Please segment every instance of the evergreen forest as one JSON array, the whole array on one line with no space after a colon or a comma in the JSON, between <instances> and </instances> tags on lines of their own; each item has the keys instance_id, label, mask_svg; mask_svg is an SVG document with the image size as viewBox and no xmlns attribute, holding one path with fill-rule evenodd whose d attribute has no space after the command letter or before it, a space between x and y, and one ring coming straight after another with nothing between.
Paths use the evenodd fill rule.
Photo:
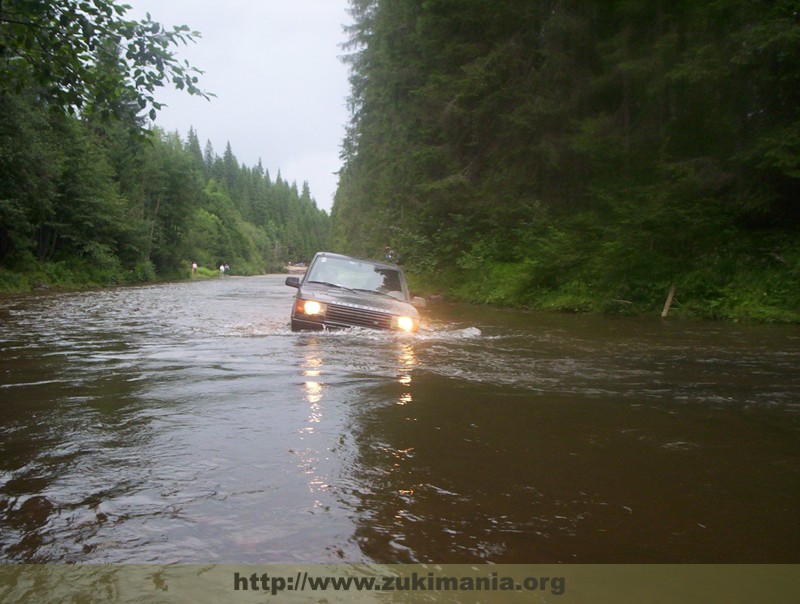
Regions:
<instances>
[{"instance_id":1,"label":"evergreen forest","mask_svg":"<svg viewBox=\"0 0 800 604\"><path fill-rule=\"evenodd\" d=\"M209 271L225 262L234 274L259 274L308 258L321 248L379 258L390 250L401 259L417 289L466 301L533 308L630 314L659 312L669 291L674 291L673 313L710 318L787 322L800 322L800 0L351 0L344 59L350 67L350 122L341 148L342 166L331 216L318 208L308 188L273 177L261 166L242 166L229 143L221 156L192 129L185 138L152 126L160 108L158 90L167 85L214 100L202 87L202 72L179 58L176 50L186 42L202 43L199 31L126 17L127 6L114 0L0 0L0 290L23 290L42 285L118 284L187 276L193 261Z\"/></svg>"},{"instance_id":2,"label":"evergreen forest","mask_svg":"<svg viewBox=\"0 0 800 604\"><path fill-rule=\"evenodd\" d=\"M168 28L148 18L140 22L125 20L126 7L110 0L56 0L48 2L0 1L0 290L26 290L33 287L105 285L190 276L192 262L200 266L199 274L210 275L222 264L228 264L232 274L258 274L282 269L288 261L303 261L328 244L329 215L317 207L306 182L301 189L259 166L249 167L238 162L230 145L218 156L210 142L202 146L194 128L183 140L178 133L167 133L150 125L160 108L157 89L168 84L213 100L213 96L200 89L200 71L178 60L173 48L201 36L184 26Z\"/></svg>"},{"instance_id":3,"label":"evergreen forest","mask_svg":"<svg viewBox=\"0 0 800 604\"><path fill-rule=\"evenodd\" d=\"M334 248L374 257L391 247L412 274L417 287L471 301L538 308L621 313L659 313L671 288L675 291L672 313L711 318L791 322L800 320L800 4L794 0L352 0L346 59L351 72L350 122L342 150L343 166L331 218Z\"/></svg>"}]
</instances>

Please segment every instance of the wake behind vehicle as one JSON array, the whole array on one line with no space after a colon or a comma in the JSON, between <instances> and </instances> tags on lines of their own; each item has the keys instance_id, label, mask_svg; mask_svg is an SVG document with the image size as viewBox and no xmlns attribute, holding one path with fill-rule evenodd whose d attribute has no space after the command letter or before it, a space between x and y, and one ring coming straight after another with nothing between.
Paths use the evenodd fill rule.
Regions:
<instances>
[{"instance_id":1,"label":"wake behind vehicle","mask_svg":"<svg viewBox=\"0 0 800 604\"><path fill-rule=\"evenodd\" d=\"M314 257L304 277L286 277L286 285L297 289L291 315L291 327L293 331L333 329L356 327L414 332L419 329L420 316L416 306L423 307L425 302L422 298L411 298L403 270L398 265L356 258L328 252L319 252Z\"/></svg>"}]
</instances>

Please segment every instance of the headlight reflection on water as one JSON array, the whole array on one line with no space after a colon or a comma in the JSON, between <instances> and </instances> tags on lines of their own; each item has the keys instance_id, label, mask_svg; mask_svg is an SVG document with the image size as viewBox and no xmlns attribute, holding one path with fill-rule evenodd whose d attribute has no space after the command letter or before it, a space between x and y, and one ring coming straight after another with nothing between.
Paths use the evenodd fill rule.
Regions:
<instances>
[{"instance_id":1,"label":"headlight reflection on water","mask_svg":"<svg viewBox=\"0 0 800 604\"><path fill-rule=\"evenodd\" d=\"M412 381L412 373L418 362L414 348L409 344L403 344L398 358L399 364L399 371L398 382L407 388L410 388ZM406 391L400 396L397 405L405 405L412 402L413 398L410 391Z\"/></svg>"},{"instance_id":2,"label":"headlight reflection on water","mask_svg":"<svg viewBox=\"0 0 800 604\"><path fill-rule=\"evenodd\" d=\"M308 419L308 424L315 424L320 422L322 418L322 408L320 402L323 396L323 389L324 383L318 379L321 378L323 361L318 355L316 351L309 350L303 362L303 367L302 376L306 378L315 378L304 381L305 400L310 404L310 413ZM313 431L313 428L309 427L305 431Z\"/></svg>"},{"instance_id":3,"label":"headlight reflection on water","mask_svg":"<svg viewBox=\"0 0 800 604\"><path fill-rule=\"evenodd\" d=\"M319 424L322 418L323 408L322 402L325 395L326 385L323 376L326 372L320 342L312 339L305 343L308 347L304 352L300 365L300 374L302 378L303 399L310 405L309 411L308 424L302 431L309 433L314 431L312 424ZM419 362L413 343L395 340L397 347L391 346L394 350L394 363L390 357L385 359L391 364L386 369L394 365L395 379L402 387L401 395L395 400L397 405L406 405L414 401L411 389L413 378L413 373ZM348 337L344 332L333 332L329 337L334 338ZM379 340L387 344L387 334L379 334L385 336ZM378 351L365 351L371 355ZM384 347L384 352L388 352Z\"/></svg>"}]
</instances>

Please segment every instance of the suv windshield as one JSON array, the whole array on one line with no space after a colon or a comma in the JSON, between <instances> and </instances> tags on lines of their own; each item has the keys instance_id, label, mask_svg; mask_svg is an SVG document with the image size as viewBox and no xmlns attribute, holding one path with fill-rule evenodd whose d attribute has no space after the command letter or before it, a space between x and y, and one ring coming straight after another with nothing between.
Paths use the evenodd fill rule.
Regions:
<instances>
[{"instance_id":1,"label":"suv windshield","mask_svg":"<svg viewBox=\"0 0 800 604\"><path fill-rule=\"evenodd\" d=\"M320 257L310 269L305 281L307 283L322 283L355 290L387 294L400 299L406 299L402 286L399 271L385 266L379 266L367 261L340 258Z\"/></svg>"}]
</instances>

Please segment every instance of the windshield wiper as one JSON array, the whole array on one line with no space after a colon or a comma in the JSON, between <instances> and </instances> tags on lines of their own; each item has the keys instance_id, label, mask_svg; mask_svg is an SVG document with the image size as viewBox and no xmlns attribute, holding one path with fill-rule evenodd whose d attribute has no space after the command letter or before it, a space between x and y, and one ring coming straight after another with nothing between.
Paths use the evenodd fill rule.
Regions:
<instances>
[{"instance_id":1,"label":"windshield wiper","mask_svg":"<svg viewBox=\"0 0 800 604\"><path fill-rule=\"evenodd\" d=\"M376 294L392 298L394 300L405 301L404 298L399 298L391 294L396 293L401 294L403 293L396 290L390 292L385 292L376 290L366 289L362 289L356 288L355 291Z\"/></svg>"},{"instance_id":2,"label":"windshield wiper","mask_svg":"<svg viewBox=\"0 0 800 604\"><path fill-rule=\"evenodd\" d=\"M355 291L381 295L383 296L392 297L388 293L376 290L356 288Z\"/></svg>"},{"instance_id":3,"label":"windshield wiper","mask_svg":"<svg viewBox=\"0 0 800 604\"><path fill-rule=\"evenodd\" d=\"M331 287L342 289L344 289L348 291L355 292L356 290L342 285L329 282L312 280L307 283L312 283L325 285Z\"/></svg>"}]
</instances>

